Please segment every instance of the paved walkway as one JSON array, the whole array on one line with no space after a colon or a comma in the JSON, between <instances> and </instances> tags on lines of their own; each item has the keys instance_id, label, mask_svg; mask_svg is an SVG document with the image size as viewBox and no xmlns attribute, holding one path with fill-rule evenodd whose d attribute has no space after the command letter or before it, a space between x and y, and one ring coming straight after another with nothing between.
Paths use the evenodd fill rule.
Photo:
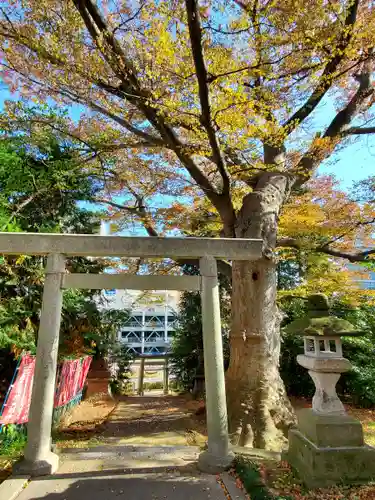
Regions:
<instances>
[{"instance_id":1,"label":"paved walkway","mask_svg":"<svg viewBox=\"0 0 375 500\"><path fill-rule=\"evenodd\" d=\"M102 436L104 445L85 449L80 448L64 449L61 455L60 467L56 475L33 479L19 495L16 500L110 500L120 498L132 500L220 500L244 498L238 489L238 497L234 481L230 485L235 494L231 496L226 493L216 476L202 474L197 470L196 463L200 450L199 446L187 446L192 433L198 434L202 425L194 416L194 411L190 412L180 397L147 397L127 398L120 402L112 413Z\"/></svg>"},{"instance_id":2,"label":"paved walkway","mask_svg":"<svg viewBox=\"0 0 375 500\"><path fill-rule=\"evenodd\" d=\"M195 415L197 404L193 401L187 401L185 397L174 396L152 395L148 393L142 397L126 397L119 402L106 424L106 428L102 436L107 442L115 439L117 443L126 444L173 445L204 445L207 439L203 434L206 430L203 418Z\"/></svg>"},{"instance_id":3,"label":"paved walkway","mask_svg":"<svg viewBox=\"0 0 375 500\"><path fill-rule=\"evenodd\" d=\"M191 447L108 446L104 446L86 450L68 450L62 457L62 463L56 475L33 479L16 500L108 500L120 498L132 500L223 500L227 498L215 476L200 474L194 465L199 449Z\"/></svg>"}]
</instances>

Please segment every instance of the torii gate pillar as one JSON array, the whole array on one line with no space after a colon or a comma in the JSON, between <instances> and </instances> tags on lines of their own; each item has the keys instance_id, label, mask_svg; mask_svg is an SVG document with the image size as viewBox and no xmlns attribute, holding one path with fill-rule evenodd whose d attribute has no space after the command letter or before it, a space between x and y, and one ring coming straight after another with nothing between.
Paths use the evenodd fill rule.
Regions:
<instances>
[{"instance_id":1,"label":"torii gate pillar","mask_svg":"<svg viewBox=\"0 0 375 500\"><path fill-rule=\"evenodd\" d=\"M212 257L202 257L200 262L202 312L203 342L206 397L206 408L208 439L208 449L199 456L198 466L203 472L218 473L230 467L235 455L229 449L228 428L223 355L219 292L216 258Z\"/></svg>"},{"instance_id":2,"label":"torii gate pillar","mask_svg":"<svg viewBox=\"0 0 375 500\"><path fill-rule=\"evenodd\" d=\"M59 457L51 451L51 433L55 387L62 303L62 277L65 270L65 258L59 254L50 254L47 262L37 346L36 359L32 396L29 413L28 430L28 438L23 460L14 466L17 474L26 473L33 476L52 474L58 469Z\"/></svg>"}]
</instances>

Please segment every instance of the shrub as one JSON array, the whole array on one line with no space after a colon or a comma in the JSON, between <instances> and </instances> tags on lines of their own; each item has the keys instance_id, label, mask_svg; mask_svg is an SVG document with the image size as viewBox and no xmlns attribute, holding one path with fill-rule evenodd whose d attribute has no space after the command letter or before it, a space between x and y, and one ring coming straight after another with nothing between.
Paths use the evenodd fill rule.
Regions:
<instances>
[{"instance_id":1,"label":"shrub","mask_svg":"<svg viewBox=\"0 0 375 500\"><path fill-rule=\"evenodd\" d=\"M123 381L115 380L111 379L109 384L110 386L111 394L114 395L123 395L130 394L134 393L134 384L128 380L129 381Z\"/></svg>"},{"instance_id":2,"label":"shrub","mask_svg":"<svg viewBox=\"0 0 375 500\"><path fill-rule=\"evenodd\" d=\"M10 424L2 427L0 434L0 455L10 456L14 457L22 455L22 453L27 441L27 431L25 425L20 425Z\"/></svg>"},{"instance_id":3,"label":"shrub","mask_svg":"<svg viewBox=\"0 0 375 500\"><path fill-rule=\"evenodd\" d=\"M201 309L201 296L199 292L182 292L179 308L178 325L172 345L170 360L171 371L175 376L180 388L186 391L193 391L197 380L204 380L204 367L203 344ZM227 278L219 274L221 311L221 319L223 340L224 362L226 368L229 362L229 343L228 338L230 318L230 285ZM185 274L197 274L198 270L184 269ZM198 397L202 396L200 389L195 395Z\"/></svg>"},{"instance_id":4,"label":"shrub","mask_svg":"<svg viewBox=\"0 0 375 500\"><path fill-rule=\"evenodd\" d=\"M130 376L131 372L131 363L133 359L133 355L127 352L127 347L122 345L112 348L110 359L111 365L113 371L113 375L110 381L110 387L112 394L126 394L133 391L133 385L129 381Z\"/></svg>"},{"instance_id":5,"label":"shrub","mask_svg":"<svg viewBox=\"0 0 375 500\"><path fill-rule=\"evenodd\" d=\"M292 500L292 497L288 496L281 496L272 494L268 489L268 488L261 476L259 464L243 457L237 457L235 463L235 470L242 482L245 489L251 498L253 500Z\"/></svg>"},{"instance_id":6,"label":"shrub","mask_svg":"<svg viewBox=\"0 0 375 500\"><path fill-rule=\"evenodd\" d=\"M169 381L169 386L170 390L171 390L179 392L185 392L185 388L177 381L179 380L174 379Z\"/></svg>"},{"instance_id":7,"label":"shrub","mask_svg":"<svg viewBox=\"0 0 375 500\"><path fill-rule=\"evenodd\" d=\"M338 392L343 395L350 398L353 403L360 406L369 407L375 406L375 352L373 339L367 336L360 338L350 337L343 339L343 347L344 355L352 362L353 369L347 373L343 374L338 384Z\"/></svg>"},{"instance_id":8,"label":"shrub","mask_svg":"<svg viewBox=\"0 0 375 500\"><path fill-rule=\"evenodd\" d=\"M312 397L315 391L313 382L307 370L299 365L296 360L298 354L303 354L303 339L300 337L293 334L287 334L283 331L282 338L280 364L280 374L285 384L288 395L298 397Z\"/></svg>"},{"instance_id":9,"label":"shrub","mask_svg":"<svg viewBox=\"0 0 375 500\"><path fill-rule=\"evenodd\" d=\"M145 382L143 385L144 392L145 391L150 390L163 389L163 383L161 382Z\"/></svg>"}]
</instances>

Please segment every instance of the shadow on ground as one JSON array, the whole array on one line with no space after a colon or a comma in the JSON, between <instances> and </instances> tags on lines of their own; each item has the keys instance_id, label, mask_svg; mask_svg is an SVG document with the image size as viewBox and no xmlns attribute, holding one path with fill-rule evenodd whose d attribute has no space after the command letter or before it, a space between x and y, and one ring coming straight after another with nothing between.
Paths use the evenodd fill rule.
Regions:
<instances>
[{"instance_id":1,"label":"shadow on ground","mask_svg":"<svg viewBox=\"0 0 375 500\"><path fill-rule=\"evenodd\" d=\"M41 491L29 492L32 496L23 496L22 499L33 500L38 500L42 498L46 500L82 500L82 495L91 500L100 500L125 496L134 500L162 500L166 499L203 500L215 498L220 498L217 496L212 496L211 488L201 485L192 479L168 478L170 479L146 478L136 477L123 479L110 477L99 479L78 480L68 485L58 492L45 492ZM32 483L25 491L33 487ZM130 491L132 496L128 496Z\"/></svg>"},{"instance_id":2,"label":"shadow on ground","mask_svg":"<svg viewBox=\"0 0 375 500\"><path fill-rule=\"evenodd\" d=\"M142 397L126 397L122 398L106 423L102 435L103 440L114 438L124 443L136 442L140 444L176 444L203 445L205 441L205 427L204 416L197 417L196 413L199 403L190 401L183 397L173 396L144 396Z\"/></svg>"},{"instance_id":3,"label":"shadow on ground","mask_svg":"<svg viewBox=\"0 0 375 500\"><path fill-rule=\"evenodd\" d=\"M170 472L164 467L153 467L133 470L119 470L119 469L100 471L74 472L67 473L35 479L21 493L17 500L80 500L84 499L97 500L108 500L120 497L135 500L163 500L167 499L202 500L224 500L225 496L221 487L213 476L194 474L185 467L176 467Z\"/></svg>"}]
</instances>

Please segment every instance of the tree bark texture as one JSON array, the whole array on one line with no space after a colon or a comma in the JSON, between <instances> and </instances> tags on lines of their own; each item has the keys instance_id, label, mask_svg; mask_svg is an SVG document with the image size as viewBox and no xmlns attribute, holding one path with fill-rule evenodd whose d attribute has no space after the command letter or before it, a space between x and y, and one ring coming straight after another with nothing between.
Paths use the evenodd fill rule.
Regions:
<instances>
[{"instance_id":1,"label":"tree bark texture","mask_svg":"<svg viewBox=\"0 0 375 500\"><path fill-rule=\"evenodd\" d=\"M277 232L277 222L279 211L290 190L288 177L280 175L266 174L258 183L257 187L245 199L237 220L237 237L262 238L264 242L263 258L253 262L241 261L233 262L232 271L232 325L230 337L230 363L227 373L227 394L229 425L229 430L232 442L237 445L275 450L279 450L286 442L286 434L288 429L295 421L293 410L287 396L279 372L280 338L280 325L281 315L276 305L277 282L276 263L274 254Z\"/></svg>"}]
</instances>

